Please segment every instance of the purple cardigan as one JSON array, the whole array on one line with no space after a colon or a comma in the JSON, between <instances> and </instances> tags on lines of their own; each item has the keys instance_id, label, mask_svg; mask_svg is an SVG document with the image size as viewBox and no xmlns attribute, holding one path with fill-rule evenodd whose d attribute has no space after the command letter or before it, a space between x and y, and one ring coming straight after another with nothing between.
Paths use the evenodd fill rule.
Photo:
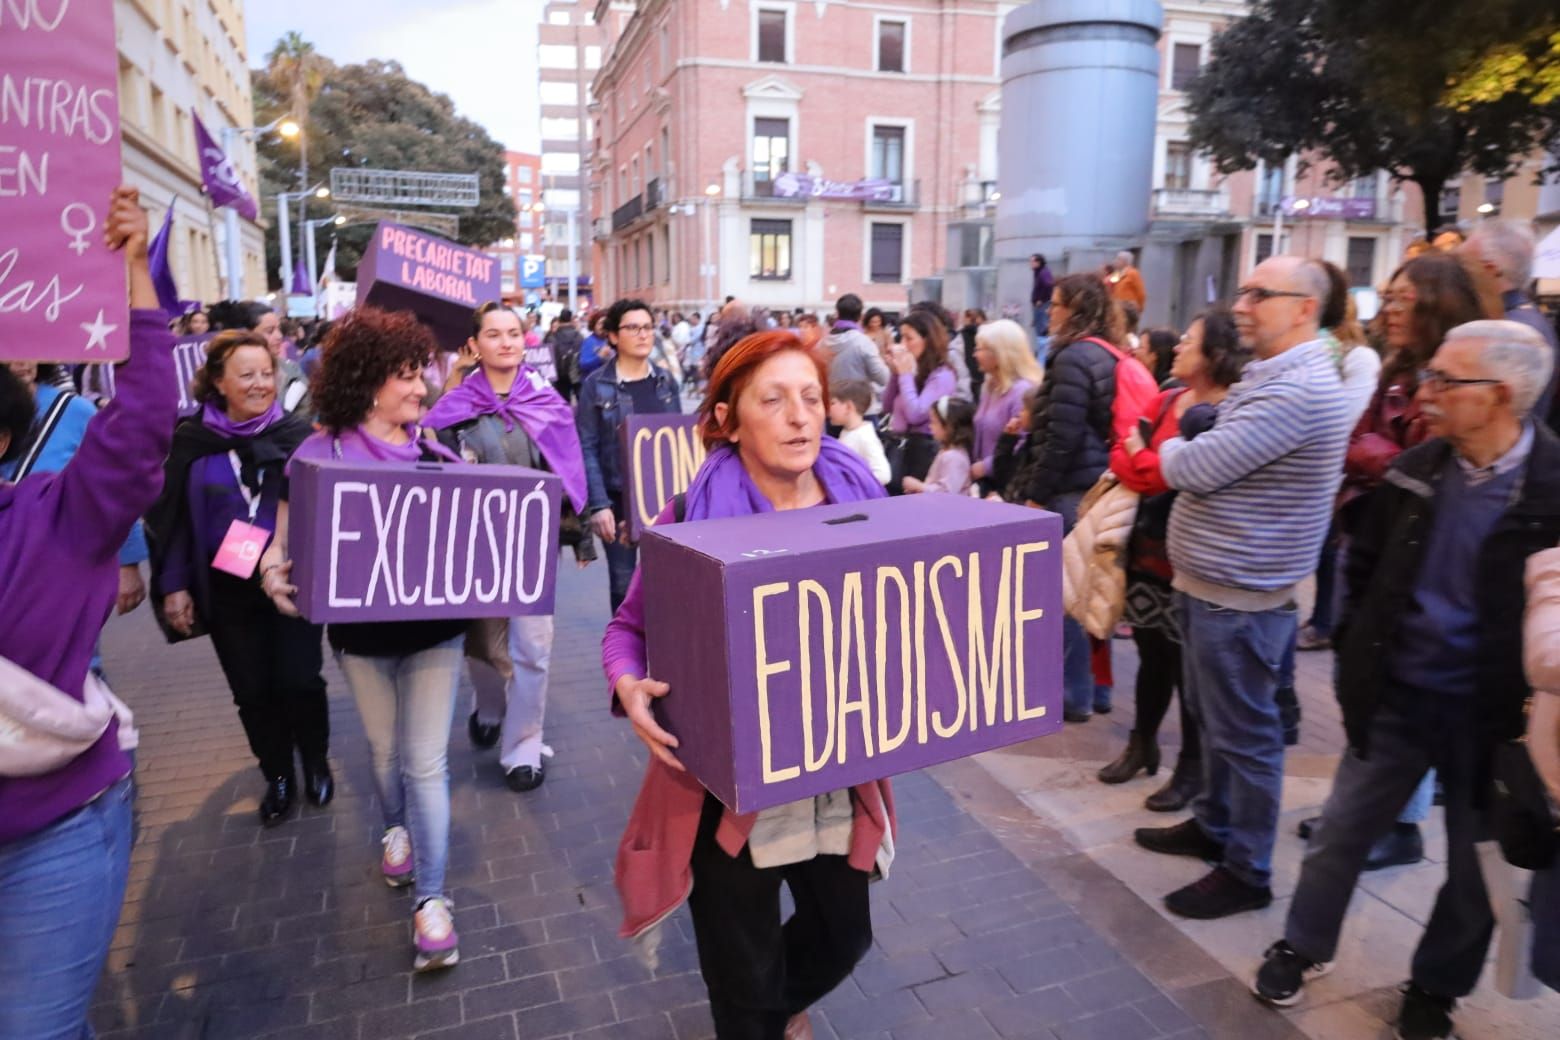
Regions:
<instances>
[{"instance_id":1,"label":"purple cardigan","mask_svg":"<svg viewBox=\"0 0 1560 1040\"><path fill-rule=\"evenodd\" d=\"M132 311L130 360L116 371L117 395L89 424L76 456L57 474L35 474L16 484L0 483L0 647L1 654L63 690L80 698L94 645L116 599L120 549L133 524L155 502L163 483L162 464L171 444L178 406L168 317L160 311ZM39 832L98 796L132 771L129 757L118 748L117 722L112 722L97 743L67 766L39 777L0 778L0 846Z\"/></svg>"},{"instance_id":2,"label":"purple cardigan","mask_svg":"<svg viewBox=\"0 0 1560 1040\"><path fill-rule=\"evenodd\" d=\"M989 377L982 387L981 397L974 419L974 458L985 463L986 468L989 473L995 448L1007 422L1022 413L1024 396L1032 389L1033 383L1025 379L1016 379L1006 392L999 394L992 393L992 383Z\"/></svg>"},{"instance_id":3,"label":"purple cardigan","mask_svg":"<svg viewBox=\"0 0 1560 1040\"><path fill-rule=\"evenodd\" d=\"M896 433L914 433L931 435L929 419L931 408L940 398L954 394L957 388L957 378L951 367L942 364L929 375L923 389L917 393L913 374L897 375L888 382L883 391L883 409L891 414L890 431Z\"/></svg>"}]
</instances>

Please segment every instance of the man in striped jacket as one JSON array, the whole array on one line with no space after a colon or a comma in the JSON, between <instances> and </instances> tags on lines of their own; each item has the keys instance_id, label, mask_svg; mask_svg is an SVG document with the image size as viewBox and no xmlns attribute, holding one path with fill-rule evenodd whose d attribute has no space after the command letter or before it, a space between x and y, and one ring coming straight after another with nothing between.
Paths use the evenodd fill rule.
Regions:
<instances>
[{"instance_id":1,"label":"man in striped jacket","mask_svg":"<svg viewBox=\"0 0 1560 1040\"><path fill-rule=\"evenodd\" d=\"M1295 587L1314 570L1332 512L1350 430L1350 409L1336 362L1319 335L1318 316L1330 284L1318 263L1283 255L1261 263L1238 291L1233 311L1243 341L1255 357L1219 408L1216 425L1192 441L1172 439L1160 447L1161 468L1168 485L1179 490L1169 523L1168 546L1185 644L1183 695L1199 724L1204 746L1204 792L1193 804L1194 818L1172 827L1139 829L1137 843L1156 852L1201 858L1217 864L1208 876L1165 897L1168 910L1191 918L1216 918L1269 905L1271 862L1280 805L1285 747L1276 695L1279 663L1296 627Z\"/></svg>"}]
</instances>

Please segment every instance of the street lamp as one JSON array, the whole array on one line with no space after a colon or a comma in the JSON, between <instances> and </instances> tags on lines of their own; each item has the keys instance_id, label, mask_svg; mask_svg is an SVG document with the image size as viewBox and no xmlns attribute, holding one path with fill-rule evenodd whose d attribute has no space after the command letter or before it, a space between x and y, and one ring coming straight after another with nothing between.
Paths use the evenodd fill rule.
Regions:
<instances>
[{"instance_id":1,"label":"street lamp","mask_svg":"<svg viewBox=\"0 0 1560 1040\"><path fill-rule=\"evenodd\" d=\"M346 223L345 216L339 216L308 220L305 224L305 239L304 244L305 262L308 268L310 279L310 294L314 296L314 287L318 285L319 277L317 266L315 234L317 228L329 226L340 226Z\"/></svg>"},{"instance_id":2,"label":"street lamp","mask_svg":"<svg viewBox=\"0 0 1560 1040\"><path fill-rule=\"evenodd\" d=\"M569 283L569 307L572 313L578 311L577 286L578 278L576 252L576 223L578 212L578 204L568 207L554 206L550 208L562 209L568 216L567 264ZM532 208L535 213L544 213L549 207L544 201L537 201Z\"/></svg>"},{"instance_id":3,"label":"street lamp","mask_svg":"<svg viewBox=\"0 0 1560 1040\"><path fill-rule=\"evenodd\" d=\"M237 300L242 297L241 252L239 238L239 218L235 208L231 205L224 207L227 269L226 273L227 297ZM224 126L219 128L222 150L228 161L232 161L234 138L240 136L251 138L275 131L285 138L291 139L300 133L300 126L292 118L280 117L261 127L240 127Z\"/></svg>"},{"instance_id":4,"label":"street lamp","mask_svg":"<svg viewBox=\"0 0 1560 1040\"><path fill-rule=\"evenodd\" d=\"M712 182L705 187L703 228L704 236L704 261L701 265L704 277L704 292L706 303L706 310L713 307L714 291L713 287L714 261L708 258L712 255L710 240L710 211L721 192L720 184Z\"/></svg>"},{"instance_id":5,"label":"street lamp","mask_svg":"<svg viewBox=\"0 0 1560 1040\"><path fill-rule=\"evenodd\" d=\"M310 197L325 199L330 198L330 188L320 181L315 185L300 191L279 193L276 197L277 201L278 225L281 268L281 281L284 287L289 286L292 273L291 227L288 212L288 204L290 200L298 200Z\"/></svg>"}]
</instances>

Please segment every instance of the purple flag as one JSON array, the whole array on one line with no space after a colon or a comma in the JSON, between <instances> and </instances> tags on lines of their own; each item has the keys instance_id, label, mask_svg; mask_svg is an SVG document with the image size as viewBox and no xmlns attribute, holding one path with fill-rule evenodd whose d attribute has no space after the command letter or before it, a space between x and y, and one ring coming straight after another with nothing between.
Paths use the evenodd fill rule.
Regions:
<instances>
[{"instance_id":1,"label":"purple flag","mask_svg":"<svg viewBox=\"0 0 1560 1040\"><path fill-rule=\"evenodd\" d=\"M304 259L301 255L296 261L292 278L292 282L289 292L294 295L301 295L305 296L312 295L312 287Z\"/></svg>"},{"instance_id":2,"label":"purple flag","mask_svg":"<svg viewBox=\"0 0 1560 1040\"><path fill-rule=\"evenodd\" d=\"M160 228L149 245L149 268L161 308L172 317L183 313L183 305L179 297L169 259L169 251L175 199L170 202Z\"/></svg>"},{"instance_id":3,"label":"purple flag","mask_svg":"<svg viewBox=\"0 0 1560 1040\"><path fill-rule=\"evenodd\" d=\"M231 160L216 143L199 119L192 114L200 162L203 185L214 207L230 206L243 217L252 221L257 218L257 208L254 200L249 194Z\"/></svg>"}]
</instances>

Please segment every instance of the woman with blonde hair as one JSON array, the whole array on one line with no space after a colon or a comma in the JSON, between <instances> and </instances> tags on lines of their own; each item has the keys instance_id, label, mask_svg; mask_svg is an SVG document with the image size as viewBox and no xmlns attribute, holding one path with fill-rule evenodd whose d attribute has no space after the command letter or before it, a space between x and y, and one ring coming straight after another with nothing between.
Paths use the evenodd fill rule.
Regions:
<instances>
[{"instance_id":1,"label":"woman with blonde hair","mask_svg":"<svg viewBox=\"0 0 1560 1040\"><path fill-rule=\"evenodd\" d=\"M1030 348L1028 336L1020 325L1008 318L981 325L975 333L974 359L984 377L974 421L975 428L974 455L971 477L981 483L983 494L1002 489L990 485L993 457L998 441L1009 422L1021 414L1026 395L1041 383L1042 372Z\"/></svg>"}]
</instances>

